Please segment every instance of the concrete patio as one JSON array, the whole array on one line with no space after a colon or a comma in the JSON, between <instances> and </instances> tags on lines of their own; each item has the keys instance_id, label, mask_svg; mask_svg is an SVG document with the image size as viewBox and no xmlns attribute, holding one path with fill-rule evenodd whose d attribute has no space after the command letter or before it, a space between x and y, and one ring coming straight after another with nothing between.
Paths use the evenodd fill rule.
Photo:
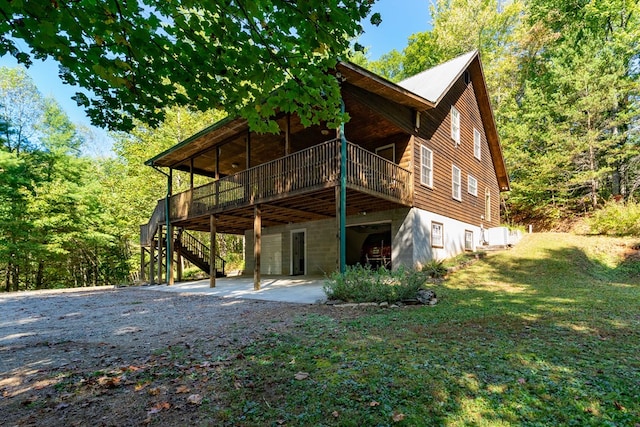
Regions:
<instances>
[{"instance_id":1,"label":"concrete patio","mask_svg":"<svg viewBox=\"0 0 640 427\"><path fill-rule=\"evenodd\" d=\"M316 276L261 276L261 289L256 292L253 288L253 277L239 276L239 277L216 278L216 288L209 288L209 279L177 283L171 286L161 285L142 286L143 289L168 292L202 294L211 295L223 298L236 298L309 304L326 301L326 295L323 289L324 278Z\"/></svg>"}]
</instances>

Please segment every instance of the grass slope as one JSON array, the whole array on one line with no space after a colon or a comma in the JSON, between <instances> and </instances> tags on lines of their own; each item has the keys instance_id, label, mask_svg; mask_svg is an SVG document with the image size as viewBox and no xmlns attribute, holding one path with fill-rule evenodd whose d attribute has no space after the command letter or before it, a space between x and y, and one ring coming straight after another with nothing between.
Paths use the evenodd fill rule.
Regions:
<instances>
[{"instance_id":1,"label":"grass slope","mask_svg":"<svg viewBox=\"0 0 640 427\"><path fill-rule=\"evenodd\" d=\"M440 303L434 307L405 308L396 310L364 309L356 319L338 320L324 313L298 318L297 327L286 334L275 334L246 348L216 386L218 405L206 407L208 421L221 425L389 425L504 426L592 425L639 426L640 420L640 269L638 261L623 258L633 242L617 238L576 236L565 234L539 234L528 236L513 250L492 255L455 274L436 290Z\"/></svg>"}]
</instances>

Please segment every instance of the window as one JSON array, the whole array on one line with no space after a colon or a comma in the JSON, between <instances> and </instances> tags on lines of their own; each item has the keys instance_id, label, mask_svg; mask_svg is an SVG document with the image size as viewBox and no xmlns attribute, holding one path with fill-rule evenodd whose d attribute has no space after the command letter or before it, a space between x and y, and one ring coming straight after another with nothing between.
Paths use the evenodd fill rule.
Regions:
<instances>
[{"instance_id":1,"label":"window","mask_svg":"<svg viewBox=\"0 0 640 427\"><path fill-rule=\"evenodd\" d=\"M461 200L461 172L459 168L455 166L452 166L452 197L457 200Z\"/></svg>"},{"instance_id":2,"label":"window","mask_svg":"<svg viewBox=\"0 0 640 427\"><path fill-rule=\"evenodd\" d=\"M474 155L479 161L481 158L481 136L480 132L476 129L474 127Z\"/></svg>"},{"instance_id":3,"label":"window","mask_svg":"<svg viewBox=\"0 0 640 427\"><path fill-rule=\"evenodd\" d=\"M491 197L490 190L487 188L485 191L485 220L489 222L491 221Z\"/></svg>"},{"instance_id":4,"label":"window","mask_svg":"<svg viewBox=\"0 0 640 427\"><path fill-rule=\"evenodd\" d=\"M465 230L464 250L469 251L473 251L474 244L473 243L473 231L469 230Z\"/></svg>"},{"instance_id":5,"label":"window","mask_svg":"<svg viewBox=\"0 0 640 427\"><path fill-rule=\"evenodd\" d=\"M421 148L421 176L420 180L421 184L432 188L433 182L433 154L431 150L422 145Z\"/></svg>"},{"instance_id":6,"label":"window","mask_svg":"<svg viewBox=\"0 0 640 427\"><path fill-rule=\"evenodd\" d=\"M431 246L440 248L444 247L443 224L436 222L432 222L431 237Z\"/></svg>"},{"instance_id":7,"label":"window","mask_svg":"<svg viewBox=\"0 0 640 427\"><path fill-rule=\"evenodd\" d=\"M460 142L460 114L456 108L453 105L451 108L451 137L458 145Z\"/></svg>"},{"instance_id":8,"label":"window","mask_svg":"<svg viewBox=\"0 0 640 427\"><path fill-rule=\"evenodd\" d=\"M468 176L468 193L472 194L473 196L477 196L477 181L473 176L469 175Z\"/></svg>"}]
</instances>

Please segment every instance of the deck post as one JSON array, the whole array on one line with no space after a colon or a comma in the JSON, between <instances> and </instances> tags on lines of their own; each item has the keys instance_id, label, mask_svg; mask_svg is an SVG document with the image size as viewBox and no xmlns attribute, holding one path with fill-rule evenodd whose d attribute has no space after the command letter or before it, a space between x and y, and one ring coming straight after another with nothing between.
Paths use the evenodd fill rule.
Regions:
<instances>
[{"instance_id":1,"label":"deck post","mask_svg":"<svg viewBox=\"0 0 640 427\"><path fill-rule=\"evenodd\" d=\"M174 285L174 280L173 275L174 271L172 259L173 253L173 227L170 220L170 199L172 195L173 173L173 169L170 167L167 179L167 194L165 199L166 239L165 253L166 263L165 265L166 269L166 277L167 285Z\"/></svg>"},{"instance_id":2,"label":"deck post","mask_svg":"<svg viewBox=\"0 0 640 427\"><path fill-rule=\"evenodd\" d=\"M174 285L174 273L173 252L174 246L173 237L174 229L173 225L169 224L167 226L167 241L166 239L167 247L166 252L167 274L167 285Z\"/></svg>"},{"instance_id":3,"label":"deck post","mask_svg":"<svg viewBox=\"0 0 640 427\"><path fill-rule=\"evenodd\" d=\"M260 268L261 246L261 205L255 205L254 208L254 290L260 290Z\"/></svg>"},{"instance_id":4,"label":"deck post","mask_svg":"<svg viewBox=\"0 0 640 427\"><path fill-rule=\"evenodd\" d=\"M179 282L183 281L182 280L183 266L183 259L181 251L181 244L180 244L176 246L175 245L176 255L176 280ZM183 230L179 229L177 234L176 241L180 241L181 237L181 233L182 231Z\"/></svg>"},{"instance_id":5,"label":"deck post","mask_svg":"<svg viewBox=\"0 0 640 427\"><path fill-rule=\"evenodd\" d=\"M144 245L143 247L141 243L140 250L140 282L144 282L145 272L145 250Z\"/></svg>"},{"instance_id":6,"label":"deck post","mask_svg":"<svg viewBox=\"0 0 640 427\"><path fill-rule=\"evenodd\" d=\"M157 268L158 282L159 284L163 282L162 264L163 256L163 226L159 224L158 229L158 253L157 260L158 258Z\"/></svg>"},{"instance_id":7,"label":"deck post","mask_svg":"<svg viewBox=\"0 0 640 427\"><path fill-rule=\"evenodd\" d=\"M214 288L216 285L216 268L215 264L216 258L216 233L217 223L215 215L210 215L210 252L209 256L210 272L209 271L210 279L210 288Z\"/></svg>"},{"instance_id":8,"label":"deck post","mask_svg":"<svg viewBox=\"0 0 640 427\"><path fill-rule=\"evenodd\" d=\"M339 234L340 238L339 247L339 270L343 275L346 271L346 200L347 168L347 141L345 135L345 129L344 122L341 122L339 130L340 138L340 187L339 208L340 212L339 219ZM341 98L341 112L345 114L345 105L343 100Z\"/></svg>"},{"instance_id":9,"label":"deck post","mask_svg":"<svg viewBox=\"0 0 640 427\"><path fill-rule=\"evenodd\" d=\"M149 282L151 285L155 284L155 279L154 270L155 266L154 262L155 248L155 238L154 240L155 232L154 235L150 236L150 257L148 266L149 268Z\"/></svg>"}]
</instances>

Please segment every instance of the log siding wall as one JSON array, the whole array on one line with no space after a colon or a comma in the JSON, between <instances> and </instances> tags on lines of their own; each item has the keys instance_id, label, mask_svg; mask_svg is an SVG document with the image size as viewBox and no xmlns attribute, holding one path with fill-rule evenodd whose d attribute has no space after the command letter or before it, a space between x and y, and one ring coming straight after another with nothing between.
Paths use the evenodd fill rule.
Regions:
<instances>
[{"instance_id":1,"label":"log siding wall","mask_svg":"<svg viewBox=\"0 0 640 427\"><path fill-rule=\"evenodd\" d=\"M421 118L421 126L414 140L413 150L414 162L414 206L470 224L481 225L481 216L485 215L485 191L489 190L491 197L491 220L483 223L485 227L499 226L499 208L500 192L472 83L466 84L462 76L453 86L436 109L423 114ZM420 183L420 148L423 144L433 152L433 188L428 188ZM451 117L450 112L453 104L460 113L460 144L456 145L451 136ZM461 169L461 200L455 200L452 196L452 165ZM474 128L481 134L481 160L474 157ZM468 175L473 176L477 181L477 196L468 193Z\"/></svg>"}]
</instances>

